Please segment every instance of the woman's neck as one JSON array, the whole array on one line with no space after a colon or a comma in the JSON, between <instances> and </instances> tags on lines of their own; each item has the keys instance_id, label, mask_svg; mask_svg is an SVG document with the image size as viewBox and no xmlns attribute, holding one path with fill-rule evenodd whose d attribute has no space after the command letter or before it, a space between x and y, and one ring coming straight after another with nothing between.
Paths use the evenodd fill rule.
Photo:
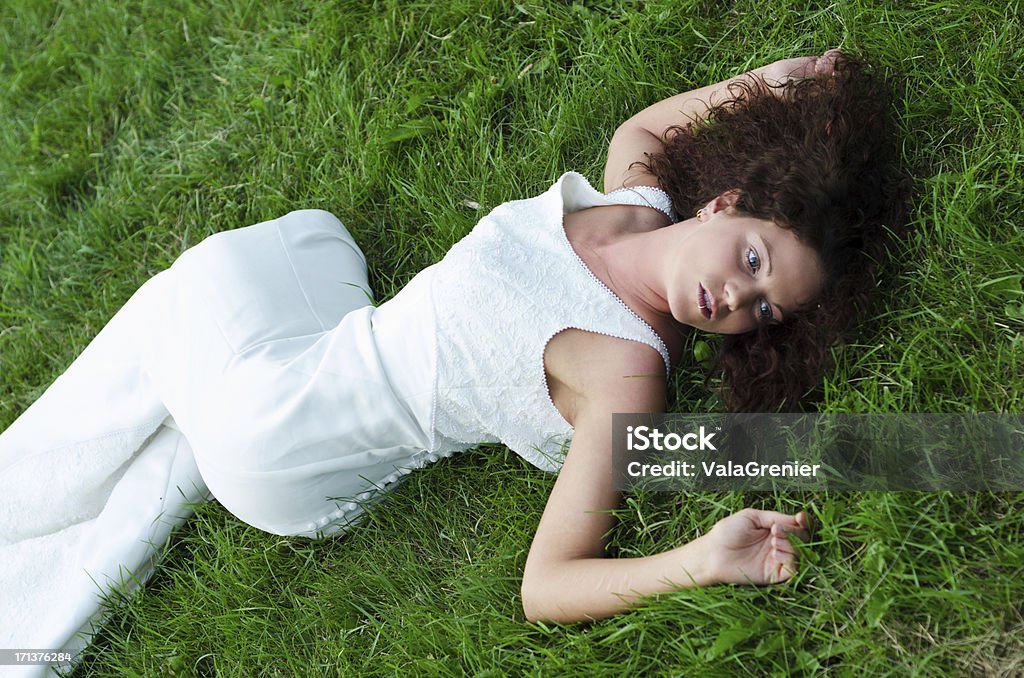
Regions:
<instances>
[{"instance_id":1,"label":"woman's neck","mask_svg":"<svg viewBox=\"0 0 1024 678\"><path fill-rule=\"evenodd\" d=\"M666 226L664 214L648 208L628 206L595 207L566 215L565 222L566 234L574 249L589 269L623 301L658 333L669 347L675 363L685 329L670 314L665 290L657 285L665 279L660 273L666 265L666 256L671 250L671 242L678 229L677 225Z\"/></svg>"}]
</instances>

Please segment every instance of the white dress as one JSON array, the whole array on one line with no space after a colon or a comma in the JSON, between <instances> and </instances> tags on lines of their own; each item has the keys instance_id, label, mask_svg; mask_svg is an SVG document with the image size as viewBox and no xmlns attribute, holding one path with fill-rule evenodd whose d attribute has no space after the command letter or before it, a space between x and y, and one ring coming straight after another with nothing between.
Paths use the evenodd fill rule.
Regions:
<instances>
[{"instance_id":1,"label":"white dress","mask_svg":"<svg viewBox=\"0 0 1024 678\"><path fill-rule=\"evenodd\" d=\"M327 212L305 209L275 220L210 236L144 284L57 381L0 438L0 647L84 648L100 618L97 594L119 584L130 590L150 575L154 557L172 529L189 517L192 503L214 497L241 520L271 533L319 538L340 532L362 513L361 504L416 467L483 442L502 442L540 468L557 472L572 430L549 399L542 356L549 339L571 327L642 342L660 351L669 370L667 349L655 332L603 285L574 253L562 227L563 214L588 207L613 204L647 205L673 215L667 195L653 188L623 189L605 197L577 173L566 173L543 195L498 206L438 263L422 271L399 294L379 307L372 306L363 254L340 222Z\"/></svg>"}]
</instances>

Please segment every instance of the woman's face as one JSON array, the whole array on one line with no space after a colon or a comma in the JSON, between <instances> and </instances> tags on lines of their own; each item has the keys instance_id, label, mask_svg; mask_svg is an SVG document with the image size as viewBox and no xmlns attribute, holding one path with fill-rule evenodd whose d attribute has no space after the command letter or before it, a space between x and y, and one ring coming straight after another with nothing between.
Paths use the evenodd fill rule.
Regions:
<instances>
[{"instance_id":1,"label":"woman's face","mask_svg":"<svg viewBox=\"0 0 1024 678\"><path fill-rule=\"evenodd\" d=\"M799 241L794 233L770 221L745 216L729 207L733 199L720 196L706 206L703 215L682 225L682 236L677 242L668 297L670 313L680 322L705 331L726 334L737 334L752 331L762 324L780 322L789 314L810 302L822 292L824 276L819 258L813 249Z\"/></svg>"}]
</instances>

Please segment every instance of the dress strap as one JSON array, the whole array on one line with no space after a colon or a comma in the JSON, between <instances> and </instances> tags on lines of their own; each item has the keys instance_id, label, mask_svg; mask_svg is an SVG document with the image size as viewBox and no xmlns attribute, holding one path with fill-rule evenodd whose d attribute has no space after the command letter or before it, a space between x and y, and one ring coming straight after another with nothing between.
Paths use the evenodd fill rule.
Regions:
<instances>
[{"instance_id":1,"label":"dress strap","mask_svg":"<svg viewBox=\"0 0 1024 678\"><path fill-rule=\"evenodd\" d=\"M617 203L649 207L659 210L668 216L673 223L679 221L678 215L673 207L671 198L665 191L658 187L641 185L621 188L605 194L605 197Z\"/></svg>"}]
</instances>

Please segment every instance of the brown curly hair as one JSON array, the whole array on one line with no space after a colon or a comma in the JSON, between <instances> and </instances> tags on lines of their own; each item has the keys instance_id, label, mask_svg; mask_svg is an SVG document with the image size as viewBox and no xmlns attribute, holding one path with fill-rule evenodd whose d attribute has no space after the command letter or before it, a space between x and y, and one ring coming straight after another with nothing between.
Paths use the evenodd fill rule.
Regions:
<instances>
[{"instance_id":1,"label":"brown curly hair","mask_svg":"<svg viewBox=\"0 0 1024 678\"><path fill-rule=\"evenodd\" d=\"M878 269L893 242L904 231L912 183L899 167L889 83L864 60L847 57L837 64L835 75L792 81L780 87L751 76L729 86L730 99L712 107L703 121L668 130L664 152L640 164L656 175L680 214L688 214L729 189L740 189L736 210L794 231L798 238L818 253L826 273L824 291L814 303L798 312L787 313L783 323L765 325L752 333L726 336L705 383L722 382L722 400L729 411L755 412L798 409L819 386L829 364L830 346L864 320Z\"/></svg>"}]
</instances>

